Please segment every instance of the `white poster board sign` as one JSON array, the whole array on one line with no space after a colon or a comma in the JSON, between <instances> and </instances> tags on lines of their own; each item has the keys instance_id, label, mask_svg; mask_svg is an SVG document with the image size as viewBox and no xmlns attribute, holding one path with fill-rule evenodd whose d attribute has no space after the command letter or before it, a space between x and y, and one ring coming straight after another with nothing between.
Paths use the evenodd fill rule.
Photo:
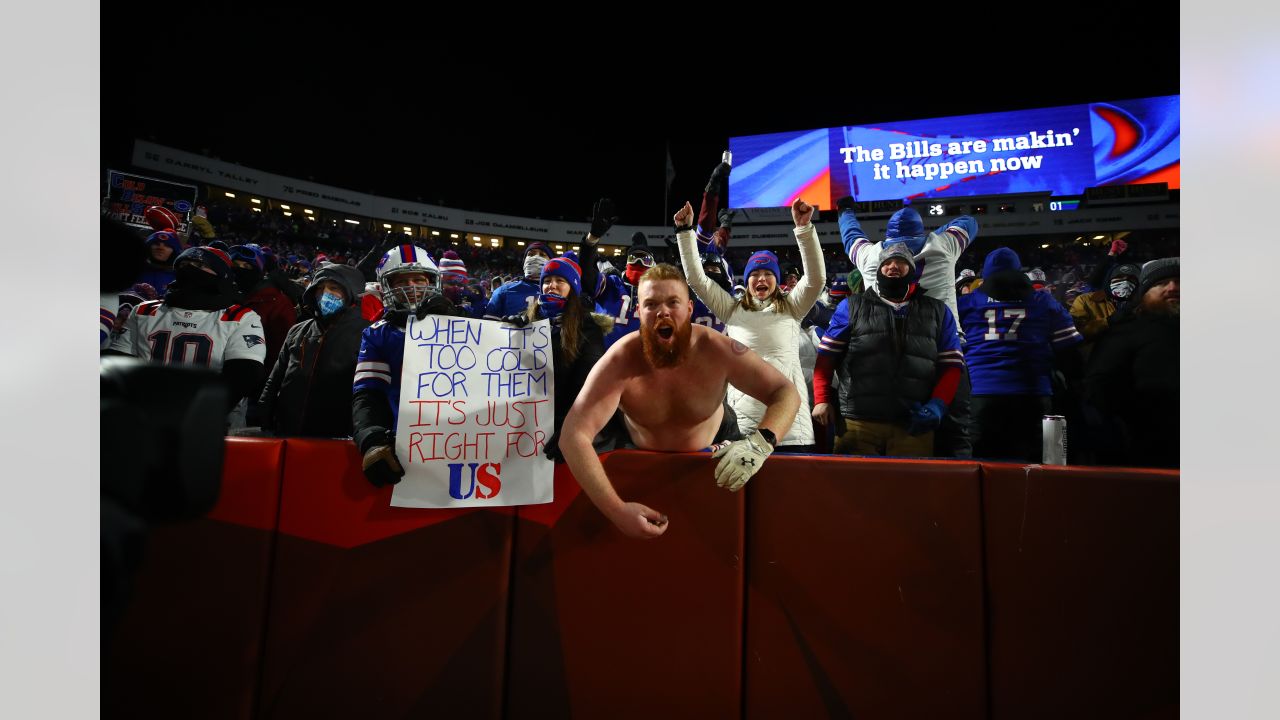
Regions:
<instances>
[{"instance_id":1,"label":"white poster board sign","mask_svg":"<svg viewBox=\"0 0 1280 720\"><path fill-rule=\"evenodd\" d=\"M395 450L407 474L393 489L392 507L437 508L482 507L549 503L553 498L553 464L542 452L554 426L554 385L550 324L545 319L521 328L495 321L432 315L420 320L410 316L406 328Z\"/></svg>"}]
</instances>

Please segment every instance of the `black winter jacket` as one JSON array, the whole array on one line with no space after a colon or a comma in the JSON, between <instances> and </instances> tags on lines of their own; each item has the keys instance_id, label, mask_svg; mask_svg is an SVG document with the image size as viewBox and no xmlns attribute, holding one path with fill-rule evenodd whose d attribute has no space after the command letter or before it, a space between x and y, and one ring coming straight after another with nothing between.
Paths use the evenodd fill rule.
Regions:
<instances>
[{"instance_id":1,"label":"black winter jacket","mask_svg":"<svg viewBox=\"0 0 1280 720\"><path fill-rule=\"evenodd\" d=\"M938 337L943 323L946 307L942 302L917 292L911 299L904 319L896 319L893 310L872 291L849 296L849 338L842 366L842 381L847 379L840 392L841 413L844 417L885 422L904 422L909 419L912 402L928 402L937 379Z\"/></svg>"},{"instance_id":2,"label":"black winter jacket","mask_svg":"<svg viewBox=\"0 0 1280 720\"><path fill-rule=\"evenodd\" d=\"M1120 311L1111 317L1109 329L1100 336L1090 356L1085 379L1085 398L1091 422L1102 429L1103 440L1098 459L1107 464L1173 468L1179 467L1179 362L1180 326L1177 316L1130 312Z\"/></svg>"},{"instance_id":3,"label":"black winter jacket","mask_svg":"<svg viewBox=\"0 0 1280 720\"><path fill-rule=\"evenodd\" d=\"M361 316L359 303L354 302L363 288L362 277L354 268L334 265L320 269L303 299L304 303L315 304L315 289L323 279L333 280L345 287L349 304L330 319L315 317L296 324L289 331L260 398L263 427L281 436L343 437L352 435L352 388L363 329L370 324Z\"/></svg>"}]
</instances>

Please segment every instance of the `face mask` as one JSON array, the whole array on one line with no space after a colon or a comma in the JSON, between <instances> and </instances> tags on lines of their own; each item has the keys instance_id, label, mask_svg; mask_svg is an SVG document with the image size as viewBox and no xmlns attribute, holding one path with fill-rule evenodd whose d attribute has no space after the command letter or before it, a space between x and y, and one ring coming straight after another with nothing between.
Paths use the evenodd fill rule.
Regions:
<instances>
[{"instance_id":1,"label":"face mask","mask_svg":"<svg viewBox=\"0 0 1280 720\"><path fill-rule=\"evenodd\" d=\"M216 275L204 271L198 268L185 265L175 270L175 278L182 287L196 289L212 289L216 287L218 279Z\"/></svg>"},{"instance_id":2,"label":"face mask","mask_svg":"<svg viewBox=\"0 0 1280 720\"><path fill-rule=\"evenodd\" d=\"M634 286L638 286L641 277L649 269L641 265L626 265L625 276L628 283Z\"/></svg>"},{"instance_id":3,"label":"face mask","mask_svg":"<svg viewBox=\"0 0 1280 720\"><path fill-rule=\"evenodd\" d=\"M236 284L239 289L243 292L248 292L254 288L261 278L261 274L255 269L235 268L233 271Z\"/></svg>"},{"instance_id":4,"label":"face mask","mask_svg":"<svg viewBox=\"0 0 1280 720\"><path fill-rule=\"evenodd\" d=\"M1110 292L1113 297L1122 300L1127 299L1132 293L1135 288L1135 283L1128 280L1113 280L1110 284Z\"/></svg>"},{"instance_id":5,"label":"face mask","mask_svg":"<svg viewBox=\"0 0 1280 720\"><path fill-rule=\"evenodd\" d=\"M731 286L729 280L723 272L722 266L714 265L704 265L704 273L715 283L727 291L731 290Z\"/></svg>"},{"instance_id":6,"label":"face mask","mask_svg":"<svg viewBox=\"0 0 1280 720\"><path fill-rule=\"evenodd\" d=\"M323 317L329 317L341 310L345 305L345 301L341 297L329 292L324 292L321 296L318 302L319 313Z\"/></svg>"},{"instance_id":7,"label":"face mask","mask_svg":"<svg viewBox=\"0 0 1280 720\"><path fill-rule=\"evenodd\" d=\"M548 261L548 258L532 255L525 258L524 265L524 269L525 277L540 277L543 268Z\"/></svg>"},{"instance_id":8,"label":"face mask","mask_svg":"<svg viewBox=\"0 0 1280 720\"><path fill-rule=\"evenodd\" d=\"M553 319L559 316L563 311L568 299L558 295L546 293L540 293L538 302L541 315L545 318L549 319Z\"/></svg>"},{"instance_id":9,"label":"face mask","mask_svg":"<svg viewBox=\"0 0 1280 720\"><path fill-rule=\"evenodd\" d=\"M888 277L878 270L877 273L877 285L880 296L886 299L897 301L904 297L908 289L910 282L910 276L904 276L893 278Z\"/></svg>"}]
</instances>

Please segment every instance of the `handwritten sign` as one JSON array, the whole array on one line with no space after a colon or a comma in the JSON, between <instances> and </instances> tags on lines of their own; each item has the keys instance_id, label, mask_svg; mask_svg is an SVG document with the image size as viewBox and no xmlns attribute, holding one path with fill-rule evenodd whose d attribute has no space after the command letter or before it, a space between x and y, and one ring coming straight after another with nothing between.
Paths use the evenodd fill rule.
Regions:
<instances>
[{"instance_id":1,"label":"handwritten sign","mask_svg":"<svg viewBox=\"0 0 1280 720\"><path fill-rule=\"evenodd\" d=\"M553 464L542 451L554 428L554 386L550 324L545 319L522 328L494 321L431 315L420 321L410 316L406 329L395 450L407 473L394 490L391 506L429 508L483 507L548 503L553 499Z\"/></svg>"}]
</instances>

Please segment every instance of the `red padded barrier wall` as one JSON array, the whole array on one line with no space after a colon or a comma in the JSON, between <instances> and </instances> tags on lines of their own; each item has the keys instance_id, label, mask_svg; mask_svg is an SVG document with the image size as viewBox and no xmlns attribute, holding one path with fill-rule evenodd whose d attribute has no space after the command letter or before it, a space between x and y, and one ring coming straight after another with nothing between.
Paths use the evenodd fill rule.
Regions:
<instances>
[{"instance_id":1,"label":"red padded barrier wall","mask_svg":"<svg viewBox=\"0 0 1280 720\"><path fill-rule=\"evenodd\" d=\"M359 454L351 441L288 439L284 473L283 502L272 590L260 712L262 717L354 717L365 718L440 717L497 717L501 711L512 532L515 510L425 510L388 507L393 488L374 489L362 474Z\"/></svg>"},{"instance_id":2,"label":"red padded barrier wall","mask_svg":"<svg viewBox=\"0 0 1280 720\"><path fill-rule=\"evenodd\" d=\"M454 511L389 508L391 489L374 490L364 479L350 441L229 439L222 494L207 518L153 532L134 597L103 662L103 715L110 717L252 717L279 717L417 717L674 716L1176 717L1178 678L1178 472L1104 468L1066 468L949 462L775 456L738 495L714 487L710 457L627 451L604 457L619 494L669 514L672 527L656 542L629 541L594 508L563 465L556 470L556 501L548 505ZM983 623L983 565L989 614Z\"/></svg>"},{"instance_id":3,"label":"red padded barrier wall","mask_svg":"<svg viewBox=\"0 0 1280 720\"><path fill-rule=\"evenodd\" d=\"M981 718L985 713L979 469L976 463L794 457L774 457L749 484L747 502L746 717L922 717Z\"/></svg>"},{"instance_id":4,"label":"red padded barrier wall","mask_svg":"<svg viewBox=\"0 0 1280 720\"><path fill-rule=\"evenodd\" d=\"M154 718L246 718L252 715L253 699L258 680L273 528L278 507L284 442L280 440L228 438L219 503L204 519L154 529L147 541L146 558L135 579L132 600L102 662L102 707L103 717Z\"/></svg>"},{"instance_id":5,"label":"red padded barrier wall","mask_svg":"<svg viewBox=\"0 0 1280 720\"><path fill-rule=\"evenodd\" d=\"M1179 508L1178 473L1174 471L1050 467L983 464L986 527L993 718L1177 718L1179 713Z\"/></svg>"},{"instance_id":6,"label":"red padded barrier wall","mask_svg":"<svg viewBox=\"0 0 1280 720\"><path fill-rule=\"evenodd\" d=\"M597 510L563 466L556 474L556 500L551 506L522 506L518 514L507 710L510 717L656 718L728 718L740 716L743 555L743 493L730 493L714 485L712 459L707 455L674 455L624 450L605 457L605 467L624 500L640 502L668 515L671 523L665 535L653 541L628 540Z\"/></svg>"}]
</instances>

